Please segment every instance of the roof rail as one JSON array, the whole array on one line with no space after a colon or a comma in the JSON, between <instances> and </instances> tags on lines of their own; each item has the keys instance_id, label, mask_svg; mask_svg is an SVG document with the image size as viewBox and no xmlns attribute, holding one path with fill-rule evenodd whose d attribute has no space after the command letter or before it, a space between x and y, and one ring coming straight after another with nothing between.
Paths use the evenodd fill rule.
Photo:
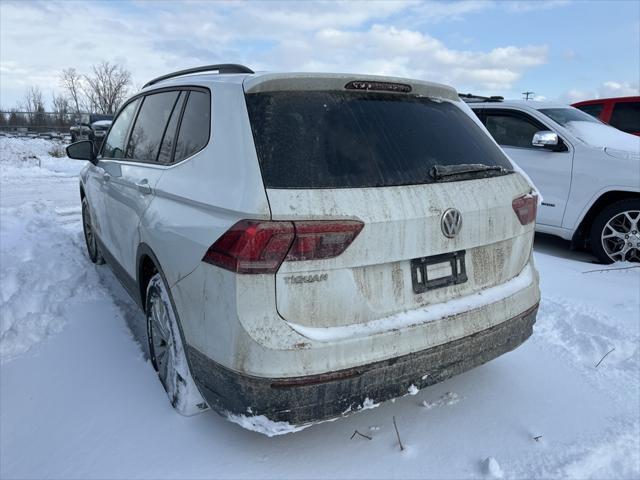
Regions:
<instances>
[{"instance_id":1,"label":"roof rail","mask_svg":"<svg viewBox=\"0 0 640 480\"><path fill-rule=\"evenodd\" d=\"M467 103L495 102L502 102L505 98L501 96L490 96L488 97L476 95L469 93L467 94L459 94L460 98Z\"/></svg>"},{"instance_id":2,"label":"roof rail","mask_svg":"<svg viewBox=\"0 0 640 480\"><path fill-rule=\"evenodd\" d=\"M209 65L191 68L174 72L157 77L146 83L143 87L144 88L164 80L184 75L209 71L216 71L220 74L233 74L242 73L251 74L255 73L254 71L245 66L237 64L217 64L213 65Z\"/></svg>"}]
</instances>

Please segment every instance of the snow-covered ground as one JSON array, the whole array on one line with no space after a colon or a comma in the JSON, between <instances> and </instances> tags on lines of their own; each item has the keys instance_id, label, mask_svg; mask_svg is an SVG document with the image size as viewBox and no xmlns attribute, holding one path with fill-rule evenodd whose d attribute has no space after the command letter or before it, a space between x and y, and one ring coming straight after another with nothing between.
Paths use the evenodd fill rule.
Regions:
<instances>
[{"instance_id":1,"label":"snow-covered ground","mask_svg":"<svg viewBox=\"0 0 640 480\"><path fill-rule=\"evenodd\" d=\"M270 438L243 429L211 412L185 419L172 410L138 340L143 337L142 317L106 266L95 267L86 257L81 230L77 174L83 163L49 156L53 141L0 138L0 478L322 478L640 478L640 268L601 271L589 255L568 251L566 243L546 237L537 238L535 256L540 273L543 298L533 337L517 350L483 366L418 393L339 420L315 426L298 433ZM399 450L393 417L406 450ZM596 367L605 354L615 349Z\"/></svg>"}]
</instances>

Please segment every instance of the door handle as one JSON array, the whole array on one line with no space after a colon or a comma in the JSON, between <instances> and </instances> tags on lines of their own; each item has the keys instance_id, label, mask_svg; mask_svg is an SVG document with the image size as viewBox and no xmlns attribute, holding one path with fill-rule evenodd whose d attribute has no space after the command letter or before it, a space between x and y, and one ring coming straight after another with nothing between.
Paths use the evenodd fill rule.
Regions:
<instances>
[{"instance_id":1,"label":"door handle","mask_svg":"<svg viewBox=\"0 0 640 480\"><path fill-rule=\"evenodd\" d=\"M139 182L135 184L138 190L142 193L146 195L151 194L152 190L149 184L147 179L144 179Z\"/></svg>"}]
</instances>

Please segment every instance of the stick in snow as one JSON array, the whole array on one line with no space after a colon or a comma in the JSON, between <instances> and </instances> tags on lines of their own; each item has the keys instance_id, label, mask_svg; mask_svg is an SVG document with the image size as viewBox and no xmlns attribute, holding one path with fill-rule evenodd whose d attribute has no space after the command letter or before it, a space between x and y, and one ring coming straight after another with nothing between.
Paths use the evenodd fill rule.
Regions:
<instances>
[{"instance_id":1,"label":"stick in snow","mask_svg":"<svg viewBox=\"0 0 640 480\"><path fill-rule=\"evenodd\" d=\"M640 268L640 266L631 266L627 267L611 268L602 269L598 269L581 272L584 273L603 272L618 270L625 270L629 269Z\"/></svg>"},{"instance_id":2,"label":"stick in snow","mask_svg":"<svg viewBox=\"0 0 640 480\"><path fill-rule=\"evenodd\" d=\"M537 435L539 436L534 436L533 438L537 443L542 437L542 435Z\"/></svg>"},{"instance_id":3,"label":"stick in snow","mask_svg":"<svg viewBox=\"0 0 640 480\"><path fill-rule=\"evenodd\" d=\"M397 436L399 444L401 451L405 450L404 449L399 433L396 422L395 416L393 416L393 422L394 426Z\"/></svg>"},{"instance_id":4,"label":"stick in snow","mask_svg":"<svg viewBox=\"0 0 640 480\"><path fill-rule=\"evenodd\" d=\"M350 438L351 439L352 439L357 435L358 435L365 438L369 440L372 440L372 437L369 436L361 433L358 431L356 429Z\"/></svg>"},{"instance_id":5,"label":"stick in snow","mask_svg":"<svg viewBox=\"0 0 640 480\"><path fill-rule=\"evenodd\" d=\"M595 366L596 369L601 363L609 354L615 350L615 347L613 348L605 354Z\"/></svg>"}]
</instances>

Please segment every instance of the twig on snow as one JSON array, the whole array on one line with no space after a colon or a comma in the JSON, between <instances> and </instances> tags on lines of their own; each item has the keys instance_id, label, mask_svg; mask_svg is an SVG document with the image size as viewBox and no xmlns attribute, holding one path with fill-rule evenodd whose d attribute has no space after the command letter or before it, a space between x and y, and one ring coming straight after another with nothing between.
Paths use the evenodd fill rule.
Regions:
<instances>
[{"instance_id":1,"label":"twig on snow","mask_svg":"<svg viewBox=\"0 0 640 480\"><path fill-rule=\"evenodd\" d=\"M596 369L601 363L609 354L615 350L615 347L613 348L605 354L595 366Z\"/></svg>"},{"instance_id":2,"label":"twig on snow","mask_svg":"<svg viewBox=\"0 0 640 480\"><path fill-rule=\"evenodd\" d=\"M394 426L397 436L401 452L402 450L403 452L404 448L399 434L398 428L396 422L395 416L393 416L393 422Z\"/></svg>"},{"instance_id":3,"label":"twig on snow","mask_svg":"<svg viewBox=\"0 0 640 480\"><path fill-rule=\"evenodd\" d=\"M369 436L361 433L358 431L356 429L350 438L351 439L352 439L357 435L358 435L365 438L369 440L372 440L372 437Z\"/></svg>"},{"instance_id":4,"label":"twig on snow","mask_svg":"<svg viewBox=\"0 0 640 480\"><path fill-rule=\"evenodd\" d=\"M629 269L640 268L640 264L636 266L620 267L614 268L596 269L582 272L584 275L584 273L603 272L618 270L625 270Z\"/></svg>"},{"instance_id":5,"label":"twig on snow","mask_svg":"<svg viewBox=\"0 0 640 480\"><path fill-rule=\"evenodd\" d=\"M542 437L542 435L537 435L539 436L534 436L533 439L537 442L539 442Z\"/></svg>"}]
</instances>

